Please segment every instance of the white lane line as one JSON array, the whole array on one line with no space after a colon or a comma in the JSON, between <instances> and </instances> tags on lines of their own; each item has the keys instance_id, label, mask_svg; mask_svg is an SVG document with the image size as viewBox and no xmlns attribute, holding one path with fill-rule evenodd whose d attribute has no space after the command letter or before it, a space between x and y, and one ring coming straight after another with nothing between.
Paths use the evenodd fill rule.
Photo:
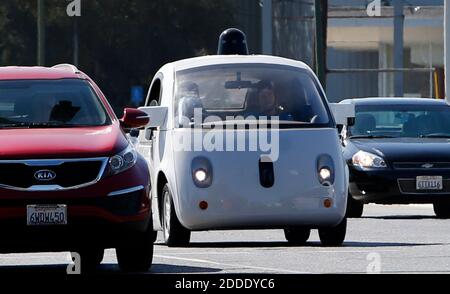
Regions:
<instances>
[{"instance_id":1,"label":"white lane line","mask_svg":"<svg viewBox=\"0 0 450 294\"><path fill-rule=\"evenodd\" d=\"M215 255L236 255L241 254L244 252L247 254L249 253L253 253L258 254L256 253L261 253L260 251L254 252L248 251L234 252L210 252L206 251L202 252L183 252L165 251L158 251L158 253L165 254L184 255L200 255L198 254L204 255L205 253Z\"/></svg>"},{"instance_id":2,"label":"white lane line","mask_svg":"<svg viewBox=\"0 0 450 294\"><path fill-rule=\"evenodd\" d=\"M47 260L50 259L55 260L59 260L66 259L70 261L71 259L69 254L65 255L52 255L48 254L50 255L41 255L37 256L27 255L0 255L0 260L4 259L25 260L36 260L43 259Z\"/></svg>"},{"instance_id":3,"label":"white lane line","mask_svg":"<svg viewBox=\"0 0 450 294\"><path fill-rule=\"evenodd\" d=\"M309 251L295 252L296 254L299 253L341 253L363 253L382 252L397 252L402 250L394 249L390 249L376 250L375 248L372 250L333 250L313 251ZM391 246L394 247L396 246Z\"/></svg>"},{"instance_id":4,"label":"white lane line","mask_svg":"<svg viewBox=\"0 0 450 294\"><path fill-rule=\"evenodd\" d=\"M245 268L258 270L267 271L278 273L297 274L309 274L309 272L305 272L295 271L283 269L272 268L253 266L238 264L224 263L216 262L208 260L200 259L186 258L178 257L163 255L154 255L154 257L156 257L164 259L171 259L175 260L192 262L196 263L200 263L209 264L228 267L237 268Z\"/></svg>"},{"instance_id":5,"label":"white lane line","mask_svg":"<svg viewBox=\"0 0 450 294\"><path fill-rule=\"evenodd\" d=\"M390 204L386 205L368 204L367 207L372 208L390 208L400 208L417 207L433 207L433 204L411 204L389 205Z\"/></svg>"},{"instance_id":6,"label":"white lane line","mask_svg":"<svg viewBox=\"0 0 450 294\"><path fill-rule=\"evenodd\" d=\"M330 250L316 251L291 251L290 253L300 254L323 253L370 253L375 251L378 252L397 252L401 250L393 249L385 249L383 250L345 250L347 251L342 250L338 250L334 251ZM244 252L247 254L253 254L251 253L258 254L259 254L263 251L252 251L230 252L213 252L215 251L210 252L206 251L202 252L185 252L163 251L158 251L158 253L165 254L169 253L175 255L202 255L206 254L219 255L226 255L241 254ZM287 248L280 248L283 249L289 249L289 247L285 247Z\"/></svg>"}]
</instances>

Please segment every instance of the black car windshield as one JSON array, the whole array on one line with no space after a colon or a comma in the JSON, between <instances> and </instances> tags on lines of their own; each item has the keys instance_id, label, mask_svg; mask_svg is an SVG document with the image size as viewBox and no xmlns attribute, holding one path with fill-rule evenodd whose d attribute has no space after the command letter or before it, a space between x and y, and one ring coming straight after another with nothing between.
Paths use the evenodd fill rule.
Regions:
<instances>
[{"instance_id":1,"label":"black car windshield","mask_svg":"<svg viewBox=\"0 0 450 294\"><path fill-rule=\"evenodd\" d=\"M259 121L263 119L276 120L279 125L290 125L294 127L328 127L331 122L325 104L325 100L316 82L307 70L286 66L255 64L233 64L202 67L176 72L176 84L175 115L179 127L186 127L195 122L202 124L215 123L231 124L252 121ZM202 117L200 123L195 116L195 112Z\"/></svg>"},{"instance_id":2,"label":"black car windshield","mask_svg":"<svg viewBox=\"0 0 450 294\"><path fill-rule=\"evenodd\" d=\"M26 80L0 81L0 128L24 128L81 127L109 125L111 121L100 100L87 81L76 79L62 79L60 80Z\"/></svg>"},{"instance_id":3,"label":"black car windshield","mask_svg":"<svg viewBox=\"0 0 450 294\"><path fill-rule=\"evenodd\" d=\"M410 105L406 104L398 105L388 105L383 104L376 106L356 106L356 116L355 125L348 129L350 138L366 138L370 139L385 138L450 138L450 107L444 104L440 105Z\"/></svg>"}]
</instances>

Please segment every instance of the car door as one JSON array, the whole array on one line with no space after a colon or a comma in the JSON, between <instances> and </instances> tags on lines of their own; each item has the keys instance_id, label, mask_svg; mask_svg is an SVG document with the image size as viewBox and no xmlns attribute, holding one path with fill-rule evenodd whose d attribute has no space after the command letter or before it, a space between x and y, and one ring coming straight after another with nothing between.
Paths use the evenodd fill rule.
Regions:
<instances>
[{"instance_id":1,"label":"car door","mask_svg":"<svg viewBox=\"0 0 450 294\"><path fill-rule=\"evenodd\" d=\"M140 132L138 142L139 140L138 149L139 153L144 156L148 164L150 173L152 188L152 202L153 220L154 228L157 229L161 227L158 208L158 196L155 192L157 173L156 175L157 166L155 165L159 164L159 160L155 160L157 155L157 151L154 146L158 146L158 136L159 130L151 128L146 128ZM145 106L157 106L161 103L163 79L162 74L157 74L150 88L146 101Z\"/></svg>"}]
</instances>

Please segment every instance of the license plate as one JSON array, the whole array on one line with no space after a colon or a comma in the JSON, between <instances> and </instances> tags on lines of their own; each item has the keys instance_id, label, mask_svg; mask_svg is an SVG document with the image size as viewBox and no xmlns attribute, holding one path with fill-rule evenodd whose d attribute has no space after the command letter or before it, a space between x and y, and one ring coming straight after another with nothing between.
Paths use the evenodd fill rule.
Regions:
<instances>
[{"instance_id":1,"label":"license plate","mask_svg":"<svg viewBox=\"0 0 450 294\"><path fill-rule=\"evenodd\" d=\"M36 226L57 225L67 225L67 205L27 205L27 226Z\"/></svg>"},{"instance_id":2,"label":"license plate","mask_svg":"<svg viewBox=\"0 0 450 294\"><path fill-rule=\"evenodd\" d=\"M442 190L443 188L443 183L442 176L418 176L416 180L416 189L419 190Z\"/></svg>"}]
</instances>

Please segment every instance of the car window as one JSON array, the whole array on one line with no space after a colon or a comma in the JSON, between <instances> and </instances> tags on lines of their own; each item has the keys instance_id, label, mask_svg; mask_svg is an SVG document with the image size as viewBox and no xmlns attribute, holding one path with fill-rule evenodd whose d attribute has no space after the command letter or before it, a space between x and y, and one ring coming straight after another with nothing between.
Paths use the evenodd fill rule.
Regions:
<instances>
[{"instance_id":1,"label":"car window","mask_svg":"<svg viewBox=\"0 0 450 294\"><path fill-rule=\"evenodd\" d=\"M160 78L157 78L153 83L149 92L149 95L146 102L146 106L156 106L160 105L161 100L160 102L162 91L162 87L161 89L162 83Z\"/></svg>"},{"instance_id":2,"label":"car window","mask_svg":"<svg viewBox=\"0 0 450 294\"><path fill-rule=\"evenodd\" d=\"M71 126L98 126L112 123L98 97L90 86L87 81L75 79L62 79L60 80L32 80L0 81L0 127L41 125L56 126L60 125Z\"/></svg>"},{"instance_id":3,"label":"car window","mask_svg":"<svg viewBox=\"0 0 450 294\"><path fill-rule=\"evenodd\" d=\"M381 136L404 137L443 137L450 136L450 107L445 105L436 105L432 106L420 105L381 105L379 106L356 106L356 114L355 125L348 129L352 136Z\"/></svg>"},{"instance_id":4,"label":"car window","mask_svg":"<svg viewBox=\"0 0 450 294\"><path fill-rule=\"evenodd\" d=\"M175 103L175 115L178 119L179 126L187 126L181 121L193 123L195 116L195 109L202 117L202 121L227 121L232 120L269 118L276 119L282 124L306 125L310 127L319 126L328 126L331 122L322 96L317 84L309 72L305 70L287 66L239 64L202 67L176 72Z\"/></svg>"}]
</instances>

